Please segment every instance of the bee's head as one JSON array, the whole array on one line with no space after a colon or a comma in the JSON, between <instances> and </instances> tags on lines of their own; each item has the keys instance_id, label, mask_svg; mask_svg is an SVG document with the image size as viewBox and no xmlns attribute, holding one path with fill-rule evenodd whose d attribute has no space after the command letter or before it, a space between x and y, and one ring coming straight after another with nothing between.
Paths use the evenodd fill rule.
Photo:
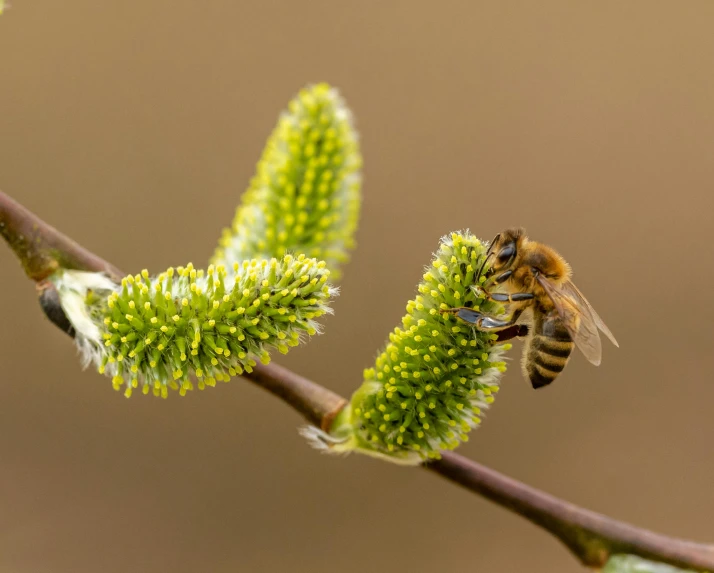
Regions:
<instances>
[{"instance_id":1,"label":"bee's head","mask_svg":"<svg viewBox=\"0 0 714 573\"><path fill-rule=\"evenodd\" d=\"M490 266L487 272L489 276L496 272L508 270L512 266L516 259L519 250L523 242L526 238L524 229L517 228L513 229L508 229L498 234L491 242L484 263Z\"/></svg>"}]
</instances>

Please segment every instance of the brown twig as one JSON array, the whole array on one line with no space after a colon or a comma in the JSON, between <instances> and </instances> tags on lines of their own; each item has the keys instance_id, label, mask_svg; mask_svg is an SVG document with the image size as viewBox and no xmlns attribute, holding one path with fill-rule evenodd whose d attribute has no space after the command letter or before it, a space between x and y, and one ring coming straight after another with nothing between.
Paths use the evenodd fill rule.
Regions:
<instances>
[{"instance_id":1,"label":"brown twig","mask_svg":"<svg viewBox=\"0 0 714 573\"><path fill-rule=\"evenodd\" d=\"M429 462L422 466L523 517L553 534L586 566L602 567L610 556L617 554L634 554L643 558L701 571L714 571L714 546L672 538L630 525L574 505L529 486L451 452L444 452L441 460ZM105 272L114 277L122 276L117 269L64 236L0 191L0 232L14 250L29 277L41 285L41 302L43 310L50 320L68 334L73 335L73 330L61 308L54 287L44 280L59 267ZM244 377L277 396L299 412L312 424L328 430L334 418L347 402L331 391L282 367L272 364L256 366L253 372Z\"/></svg>"},{"instance_id":2,"label":"brown twig","mask_svg":"<svg viewBox=\"0 0 714 573\"><path fill-rule=\"evenodd\" d=\"M335 417L344 407L347 402L344 398L329 390L285 368L275 364L264 365L258 364L254 368L252 373L244 373L243 376L259 386L277 396L300 413L309 422L327 432L330 428Z\"/></svg>"},{"instance_id":3,"label":"brown twig","mask_svg":"<svg viewBox=\"0 0 714 573\"><path fill-rule=\"evenodd\" d=\"M58 231L4 193L0 191L0 233L15 253L29 278L40 283L59 268L104 272L113 278L118 279L122 276L118 269L98 256L85 249L68 237Z\"/></svg>"},{"instance_id":4,"label":"brown twig","mask_svg":"<svg viewBox=\"0 0 714 573\"><path fill-rule=\"evenodd\" d=\"M550 532L569 548L584 565L601 568L610 556L617 554L634 554L646 559L667 563L674 566L704 571L714 571L714 546L665 536L634 526L577 506L506 476L482 465L450 452L443 452L441 460L427 463L425 467L454 482L527 519Z\"/></svg>"}]
</instances>

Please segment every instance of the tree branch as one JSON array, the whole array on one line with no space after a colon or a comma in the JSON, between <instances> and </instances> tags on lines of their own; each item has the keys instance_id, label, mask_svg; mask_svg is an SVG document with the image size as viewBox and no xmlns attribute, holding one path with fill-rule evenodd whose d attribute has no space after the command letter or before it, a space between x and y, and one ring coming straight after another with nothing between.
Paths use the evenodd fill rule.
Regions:
<instances>
[{"instance_id":1,"label":"tree branch","mask_svg":"<svg viewBox=\"0 0 714 573\"><path fill-rule=\"evenodd\" d=\"M328 432L335 417L347 404L347 400L331 391L285 368L273 363L268 365L258 364L254 367L252 373L244 373L242 376L281 399L300 413L310 423Z\"/></svg>"},{"instance_id":2,"label":"tree branch","mask_svg":"<svg viewBox=\"0 0 714 573\"><path fill-rule=\"evenodd\" d=\"M443 452L441 460L429 462L421 466L527 519L554 535L586 566L602 567L613 554L630 554L680 567L704 571L714 571L714 546L672 538L630 525L574 505L515 480L452 452ZM60 267L108 273L114 279L123 276L116 268L80 246L50 226L0 191L0 232L19 258L29 278L38 283L42 308L49 319L65 332L73 336L74 332L61 307L54 286L44 280ZM325 388L280 366L259 364L244 377L280 398L300 413L311 423L327 431L335 417L347 403L345 399Z\"/></svg>"},{"instance_id":3,"label":"tree branch","mask_svg":"<svg viewBox=\"0 0 714 573\"><path fill-rule=\"evenodd\" d=\"M520 482L451 452L442 452L442 460L427 463L427 468L454 482L527 519L550 532L569 548L572 553L585 565L593 567L602 567L610 556L617 554L633 554L649 560L663 562L674 566L704 571L714 571L714 545L703 544L669 537L619 521L604 515L582 508Z\"/></svg>"},{"instance_id":4,"label":"tree branch","mask_svg":"<svg viewBox=\"0 0 714 573\"><path fill-rule=\"evenodd\" d=\"M102 272L117 280L123 276L117 268L84 248L43 221L4 193L0 191L0 233L15 253L29 278L39 283L60 268Z\"/></svg>"}]
</instances>

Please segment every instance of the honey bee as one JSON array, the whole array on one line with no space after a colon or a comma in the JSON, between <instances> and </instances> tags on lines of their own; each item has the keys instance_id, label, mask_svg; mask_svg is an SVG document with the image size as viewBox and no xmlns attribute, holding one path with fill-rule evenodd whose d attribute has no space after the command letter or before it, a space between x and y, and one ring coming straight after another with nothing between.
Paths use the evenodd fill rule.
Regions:
<instances>
[{"instance_id":1,"label":"honey bee","mask_svg":"<svg viewBox=\"0 0 714 573\"><path fill-rule=\"evenodd\" d=\"M601 361L601 344L598 329L602 331L615 346L619 346L609 329L571 280L571 267L557 252L548 246L528 239L523 229L508 229L495 237L491 243L480 270L492 260L485 283L476 287L489 300L508 304L512 313L509 319L496 318L465 307L446 310L480 330L499 333L499 339L526 334L522 363L523 374L535 389L551 384L566 365L575 345L593 365L599 365ZM527 310L530 315L530 327L517 322ZM490 292L490 286L500 286L504 292Z\"/></svg>"}]
</instances>

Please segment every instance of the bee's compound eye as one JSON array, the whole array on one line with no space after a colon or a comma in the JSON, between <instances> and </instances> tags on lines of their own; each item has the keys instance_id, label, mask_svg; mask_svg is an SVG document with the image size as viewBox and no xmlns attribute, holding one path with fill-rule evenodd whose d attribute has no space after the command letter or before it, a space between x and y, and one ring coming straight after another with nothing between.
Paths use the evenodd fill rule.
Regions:
<instances>
[{"instance_id":1,"label":"bee's compound eye","mask_svg":"<svg viewBox=\"0 0 714 573\"><path fill-rule=\"evenodd\" d=\"M510 259L514 256L515 252L515 246L511 244L500 251L498 255L497 259L500 264L505 264L510 261Z\"/></svg>"}]
</instances>

